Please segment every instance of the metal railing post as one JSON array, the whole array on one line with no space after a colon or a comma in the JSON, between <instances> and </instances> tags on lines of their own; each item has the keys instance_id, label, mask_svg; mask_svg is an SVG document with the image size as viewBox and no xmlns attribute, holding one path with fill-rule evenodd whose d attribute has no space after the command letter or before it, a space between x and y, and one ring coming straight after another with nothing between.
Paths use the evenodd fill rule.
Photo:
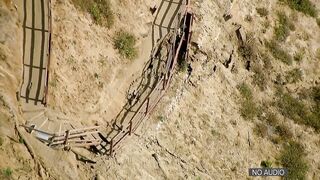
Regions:
<instances>
[{"instance_id":1,"label":"metal railing post","mask_svg":"<svg viewBox=\"0 0 320 180\"><path fill-rule=\"evenodd\" d=\"M146 110L145 114L149 113L148 112L149 106L150 101L149 103L150 99L150 97L148 97L147 102Z\"/></svg>"},{"instance_id":2,"label":"metal railing post","mask_svg":"<svg viewBox=\"0 0 320 180\"><path fill-rule=\"evenodd\" d=\"M132 131L132 120L128 123L130 123L129 126L129 135L131 135Z\"/></svg>"},{"instance_id":3,"label":"metal railing post","mask_svg":"<svg viewBox=\"0 0 320 180\"><path fill-rule=\"evenodd\" d=\"M110 156L114 155L113 154L113 139L111 139L110 144Z\"/></svg>"}]
</instances>

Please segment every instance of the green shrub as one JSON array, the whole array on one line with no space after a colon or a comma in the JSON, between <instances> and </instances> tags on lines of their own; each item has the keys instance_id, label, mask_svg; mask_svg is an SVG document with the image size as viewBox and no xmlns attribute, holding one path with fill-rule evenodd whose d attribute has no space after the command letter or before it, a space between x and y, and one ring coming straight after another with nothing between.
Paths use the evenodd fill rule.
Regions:
<instances>
[{"instance_id":1,"label":"green shrub","mask_svg":"<svg viewBox=\"0 0 320 180\"><path fill-rule=\"evenodd\" d=\"M111 28L114 23L114 15L111 9L111 5L110 0L72 0L75 6L78 8L91 14L92 17L97 24L105 26L109 28Z\"/></svg>"},{"instance_id":2,"label":"green shrub","mask_svg":"<svg viewBox=\"0 0 320 180\"><path fill-rule=\"evenodd\" d=\"M285 93L280 93L277 101L277 105L279 109L279 110L284 116L293 120L297 122L302 122L305 117L306 117L307 113L307 108L302 102L295 98L290 95L291 94Z\"/></svg>"},{"instance_id":3,"label":"green shrub","mask_svg":"<svg viewBox=\"0 0 320 180\"><path fill-rule=\"evenodd\" d=\"M10 178L12 176L13 170L9 167L8 167L2 170L2 176L5 178Z\"/></svg>"},{"instance_id":4,"label":"green shrub","mask_svg":"<svg viewBox=\"0 0 320 180\"><path fill-rule=\"evenodd\" d=\"M250 99L251 100L253 98L252 93L250 87L245 83L243 83L237 86L237 87L240 92L241 96L246 99Z\"/></svg>"},{"instance_id":5,"label":"green shrub","mask_svg":"<svg viewBox=\"0 0 320 180\"><path fill-rule=\"evenodd\" d=\"M266 17L269 13L267 9L265 8L256 8L257 13L262 17Z\"/></svg>"},{"instance_id":6,"label":"green shrub","mask_svg":"<svg viewBox=\"0 0 320 180\"><path fill-rule=\"evenodd\" d=\"M292 9L294 9L303 13L312 17L316 17L317 15L317 11L315 5L314 5L309 1L311 0L280 0L286 3Z\"/></svg>"},{"instance_id":7,"label":"green shrub","mask_svg":"<svg viewBox=\"0 0 320 180\"><path fill-rule=\"evenodd\" d=\"M276 41L272 40L270 42L266 42L265 44L266 46L269 50L274 58L279 60L284 63L288 65L291 65L293 60L292 61L292 56L282 49L282 48Z\"/></svg>"},{"instance_id":8,"label":"green shrub","mask_svg":"<svg viewBox=\"0 0 320 180\"><path fill-rule=\"evenodd\" d=\"M180 58L179 60L178 58L178 63L179 71L182 72L186 72L188 68L188 65L186 60L182 58Z\"/></svg>"},{"instance_id":9,"label":"green shrub","mask_svg":"<svg viewBox=\"0 0 320 180\"><path fill-rule=\"evenodd\" d=\"M239 90L241 95L243 99L241 100L240 113L242 117L248 120L250 120L257 116L259 114L259 110L253 100L253 98L251 90L247 84L243 83L238 86L238 90Z\"/></svg>"},{"instance_id":10,"label":"green shrub","mask_svg":"<svg viewBox=\"0 0 320 180\"><path fill-rule=\"evenodd\" d=\"M0 137L0 146L4 145L3 144L3 139L4 138Z\"/></svg>"},{"instance_id":11,"label":"green shrub","mask_svg":"<svg viewBox=\"0 0 320 180\"><path fill-rule=\"evenodd\" d=\"M299 100L291 96L290 94L286 93L278 93L278 99L276 103L280 112L286 117L291 119L297 123L299 124L303 124L314 128L315 130L319 132L320 130L320 105L315 104L313 108L309 108L303 103Z\"/></svg>"},{"instance_id":12,"label":"green shrub","mask_svg":"<svg viewBox=\"0 0 320 180\"><path fill-rule=\"evenodd\" d=\"M297 62L301 62L303 58L303 54L300 52L296 53L294 56L294 60Z\"/></svg>"},{"instance_id":13,"label":"green shrub","mask_svg":"<svg viewBox=\"0 0 320 180\"><path fill-rule=\"evenodd\" d=\"M275 35L275 39L279 41L285 41L288 36L289 36L290 32L290 30L295 30L295 26L294 25L289 19L286 15L286 14L282 12L278 12L277 17L278 15L278 23L276 27L275 25L274 31Z\"/></svg>"},{"instance_id":14,"label":"green shrub","mask_svg":"<svg viewBox=\"0 0 320 180\"><path fill-rule=\"evenodd\" d=\"M114 44L115 48L119 50L120 55L121 55L126 58L130 59L134 59L137 55L137 51L135 47L136 41L135 37L131 34L127 32L122 31L118 31L120 32L117 32L115 37L114 40Z\"/></svg>"},{"instance_id":15,"label":"green shrub","mask_svg":"<svg viewBox=\"0 0 320 180\"><path fill-rule=\"evenodd\" d=\"M266 161L261 161L260 166L264 168L271 168L272 166L272 162L268 160L264 160Z\"/></svg>"},{"instance_id":16,"label":"green shrub","mask_svg":"<svg viewBox=\"0 0 320 180\"><path fill-rule=\"evenodd\" d=\"M240 112L241 116L248 120L250 120L257 116L259 112L259 110L256 105L252 100L247 100L243 101L240 108Z\"/></svg>"},{"instance_id":17,"label":"green shrub","mask_svg":"<svg viewBox=\"0 0 320 180\"><path fill-rule=\"evenodd\" d=\"M291 141L286 145L284 146L284 150L281 152L280 157L280 161L283 166L284 167L288 169L288 174L285 179L304 179L306 178L306 174L308 170L308 166L305 159L304 158L306 154L305 153L304 147L300 144L296 142L292 141Z\"/></svg>"},{"instance_id":18,"label":"green shrub","mask_svg":"<svg viewBox=\"0 0 320 180\"><path fill-rule=\"evenodd\" d=\"M90 12L93 18L96 22L100 22L101 20L101 14L97 4L95 3L93 3L89 8L89 12Z\"/></svg>"},{"instance_id":19,"label":"green shrub","mask_svg":"<svg viewBox=\"0 0 320 180\"><path fill-rule=\"evenodd\" d=\"M25 140L21 137L19 137L19 143L24 144L25 142Z\"/></svg>"},{"instance_id":20,"label":"green shrub","mask_svg":"<svg viewBox=\"0 0 320 180\"><path fill-rule=\"evenodd\" d=\"M285 78L288 84L289 83L294 83L298 82L302 80L302 71L300 69L296 68L287 72Z\"/></svg>"}]
</instances>

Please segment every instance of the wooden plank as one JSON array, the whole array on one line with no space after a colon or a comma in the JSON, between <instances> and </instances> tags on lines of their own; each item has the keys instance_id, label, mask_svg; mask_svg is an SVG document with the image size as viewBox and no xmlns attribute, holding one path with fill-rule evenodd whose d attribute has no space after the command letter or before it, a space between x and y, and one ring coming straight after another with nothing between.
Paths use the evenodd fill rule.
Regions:
<instances>
[{"instance_id":1,"label":"wooden plank","mask_svg":"<svg viewBox=\"0 0 320 180\"><path fill-rule=\"evenodd\" d=\"M30 132L31 130L46 134L52 136L53 136L55 135L44 131L33 128L25 125L19 125L25 128L29 129Z\"/></svg>"},{"instance_id":2,"label":"wooden plank","mask_svg":"<svg viewBox=\"0 0 320 180\"><path fill-rule=\"evenodd\" d=\"M101 140L86 140L72 139L73 140L68 139L67 143L68 142L70 146L74 143L92 143L94 142L100 144ZM57 141L59 142L54 142L50 144L53 145L66 144L61 141Z\"/></svg>"},{"instance_id":3,"label":"wooden plank","mask_svg":"<svg viewBox=\"0 0 320 180\"><path fill-rule=\"evenodd\" d=\"M93 132L88 132L77 134L75 134L69 135L68 139L75 138L88 135L100 132L98 131L91 131ZM61 137L55 137L51 140L54 141L61 141L65 139L65 137L63 136Z\"/></svg>"}]
</instances>

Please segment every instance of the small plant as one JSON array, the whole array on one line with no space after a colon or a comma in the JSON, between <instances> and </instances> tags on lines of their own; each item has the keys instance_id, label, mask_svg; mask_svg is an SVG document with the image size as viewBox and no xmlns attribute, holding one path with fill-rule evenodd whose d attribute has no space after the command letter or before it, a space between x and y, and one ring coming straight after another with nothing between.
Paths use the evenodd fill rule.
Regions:
<instances>
[{"instance_id":1,"label":"small plant","mask_svg":"<svg viewBox=\"0 0 320 180\"><path fill-rule=\"evenodd\" d=\"M319 27L320 29L320 18L317 18L316 20L317 24Z\"/></svg>"},{"instance_id":2,"label":"small plant","mask_svg":"<svg viewBox=\"0 0 320 180\"><path fill-rule=\"evenodd\" d=\"M267 125L266 125L263 123L257 123L255 126L254 132L259 136L263 138L267 137L268 133L268 129Z\"/></svg>"},{"instance_id":3,"label":"small plant","mask_svg":"<svg viewBox=\"0 0 320 180\"><path fill-rule=\"evenodd\" d=\"M111 5L110 0L72 0L75 6L78 8L91 14L92 17L97 24L105 26L109 28L111 28L114 23L114 15L112 10L111 9Z\"/></svg>"},{"instance_id":4,"label":"small plant","mask_svg":"<svg viewBox=\"0 0 320 180\"><path fill-rule=\"evenodd\" d=\"M3 139L4 138L0 137L0 146L4 145L3 144Z\"/></svg>"},{"instance_id":5,"label":"small plant","mask_svg":"<svg viewBox=\"0 0 320 180\"><path fill-rule=\"evenodd\" d=\"M282 12L278 12L277 17L278 15L278 23L277 25L274 29L275 37L276 40L281 41L285 41L288 36L289 36L290 32L290 30L295 30L295 26L294 25L289 19L286 14Z\"/></svg>"},{"instance_id":6,"label":"small plant","mask_svg":"<svg viewBox=\"0 0 320 180\"><path fill-rule=\"evenodd\" d=\"M293 60L292 61L292 56L282 49L282 48L276 41L272 40L270 42L266 42L265 44L266 46L269 50L275 59L277 59L288 65L291 65Z\"/></svg>"},{"instance_id":7,"label":"small plant","mask_svg":"<svg viewBox=\"0 0 320 180\"><path fill-rule=\"evenodd\" d=\"M117 32L115 37L114 40L114 44L115 48L119 50L120 55L121 55L126 58L130 59L134 59L137 55L137 51L135 47L136 41L135 37L131 34L127 32L122 31L118 31L120 32Z\"/></svg>"},{"instance_id":8,"label":"small plant","mask_svg":"<svg viewBox=\"0 0 320 180\"><path fill-rule=\"evenodd\" d=\"M10 178L12 176L13 170L9 167L8 167L2 170L2 176L5 178Z\"/></svg>"},{"instance_id":9,"label":"small plant","mask_svg":"<svg viewBox=\"0 0 320 180\"><path fill-rule=\"evenodd\" d=\"M253 19L251 15L246 15L245 20L245 21L250 22L252 22Z\"/></svg>"},{"instance_id":10,"label":"small plant","mask_svg":"<svg viewBox=\"0 0 320 180\"><path fill-rule=\"evenodd\" d=\"M94 73L94 78L98 79L99 77L98 73Z\"/></svg>"},{"instance_id":11,"label":"small plant","mask_svg":"<svg viewBox=\"0 0 320 180\"><path fill-rule=\"evenodd\" d=\"M263 160L265 161L261 161L260 166L264 168L271 168L272 166L272 162L268 160Z\"/></svg>"},{"instance_id":12,"label":"small plant","mask_svg":"<svg viewBox=\"0 0 320 180\"><path fill-rule=\"evenodd\" d=\"M252 99L252 93L250 88L247 84L243 83L239 85L238 84L238 89L240 92L240 93L242 96L243 97L246 99Z\"/></svg>"},{"instance_id":13,"label":"small plant","mask_svg":"<svg viewBox=\"0 0 320 180\"><path fill-rule=\"evenodd\" d=\"M165 121L165 117L161 116L158 116L157 119L161 122L163 123Z\"/></svg>"},{"instance_id":14,"label":"small plant","mask_svg":"<svg viewBox=\"0 0 320 180\"><path fill-rule=\"evenodd\" d=\"M281 163L283 167L288 168L288 174L285 179L305 179L306 174L308 170L308 166L305 159L304 160L305 155L305 151L303 146L297 142L291 141L289 143L284 146L284 150L281 152L280 159Z\"/></svg>"},{"instance_id":15,"label":"small plant","mask_svg":"<svg viewBox=\"0 0 320 180\"><path fill-rule=\"evenodd\" d=\"M267 9L265 8L256 8L257 13L262 17L266 17L269 13Z\"/></svg>"},{"instance_id":16,"label":"small plant","mask_svg":"<svg viewBox=\"0 0 320 180\"><path fill-rule=\"evenodd\" d=\"M253 76L253 83L259 87L261 91L265 90L267 86L267 79L265 74L261 67L257 66L256 65L253 69L253 71L255 74Z\"/></svg>"},{"instance_id":17,"label":"small plant","mask_svg":"<svg viewBox=\"0 0 320 180\"><path fill-rule=\"evenodd\" d=\"M21 137L19 137L19 143L24 144L25 142L25 140Z\"/></svg>"},{"instance_id":18,"label":"small plant","mask_svg":"<svg viewBox=\"0 0 320 180\"><path fill-rule=\"evenodd\" d=\"M243 98L241 102L240 112L241 116L245 118L246 119L252 119L258 115L259 111L259 110L256 105L253 101L253 98L251 90L247 84L243 83L239 85L238 86L238 90L239 90L242 97Z\"/></svg>"},{"instance_id":19,"label":"small plant","mask_svg":"<svg viewBox=\"0 0 320 180\"><path fill-rule=\"evenodd\" d=\"M302 52L299 52L294 55L294 60L297 62L301 62L303 58L303 56Z\"/></svg>"},{"instance_id":20,"label":"small plant","mask_svg":"<svg viewBox=\"0 0 320 180\"><path fill-rule=\"evenodd\" d=\"M275 130L277 134L281 137L281 139L286 141L292 138L293 136L292 132L290 131L289 127L283 124L276 126Z\"/></svg>"},{"instance_id":21,"label":"small plant","mask_svg":"<svg viewBox=\"0 0 320 180\"><path fill-rule=\"evenodd\" d=\"M89 8L89 10L92 16L95 21L100 22L101 20L101 14L99 10L98 5L95 3L93 3Z\"/></svg>"},{"instance_id":22,"label":"small plant","mask_svg":"<svg viewBox=\"0 0 320 180\"><path fill-rule=\"evenodd\" d=\"M302 71L300 69L296 68L287 72L285 78L288 84L289 83L296 83L302 80Z\"/></svg>"},{"instance_id":23,"label":"small plant","mask_svg":"<svg viewBox=\"0 0 320 180\"><path fill-rule=\"evenodd\" d=\"M186 60L182 58L180 59L178 59L179 71L182 72L186 72L188 69L188 64Z\"/></svg>"},{"instance_id":24,"label":"small plant","mask_svg":"<svg viewBox=\"0 0 320 180\"><path fill-rule=\"evenodd\" d=\"M314 5L309 1L311 0L280 0L286 3L291 9L295 9L296 10L312 17L316 17L317 15L317 11L315 5Z\"/></svg>"},{"instance_id":25,"label":"small plant","mask_svg":"<svg viewBox=\"0 0 320 180\"><path fill-rule=\"evenodd\" d=\"M274 113L268 112L267 111L266 117L266 121L267 121L269 125L274 126L276 126L279 122L278 118L277 117Z\"/></svg>"}]
</instances>

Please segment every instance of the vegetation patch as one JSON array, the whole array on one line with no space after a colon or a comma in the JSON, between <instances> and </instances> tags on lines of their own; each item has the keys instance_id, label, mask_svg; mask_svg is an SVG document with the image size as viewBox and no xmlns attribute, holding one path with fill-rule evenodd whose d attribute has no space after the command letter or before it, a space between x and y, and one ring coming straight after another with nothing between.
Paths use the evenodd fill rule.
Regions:
<instances>
[{"instance_id":1,"label":"vegetation patch","mask_svg":"<svg viewBox=\"0 0 320 180\"><path fill-rule=\"evenodd\" d=\"M122 56L129 59L134 59L137 55L137 51L135 47L136 42L136 38L131 34L127 32L123 31L118 31L120 32L117 32L115 37L114 38L114 45L116 49L118 49L119 52L121 56Z\"/></svg>"},{"instance_id":2,"label":"vegetation patch","mask_svg":"<svg viewBox=\"0 0 320 180\"><path fill-rule=\"evenodd\" d=\"M278 15L278 23L276 27L275 25L274 31L275 35L275 39L279 41L285 41L288 36L289 36L290 32L290 30L294 30L295 28L294 24L292 23L286 15L286 14L282 12L278 12L277 17Z\"/></svg>"},{"instance_id":3,"label":"vegetation patch","mask_svg":"<svg viewBox=\"0 0 320 180\"><path fill-rule=\"evenodd\" d=\"M268 49L271 53L274 58L281 61L282 62L288 65L291 65L293 60L291 59L293 59L291 55L289 53L282 49L282 48L276 41L272 40L269 43L268 40L265 44Z\"/></svg>"},{"instance_id":4,"label":"vegetation patch","mask_svg":"<svg viewBox=\"0 0 320 180\"><path fill-rule=\"evenodd\" d=\"M302 71L298 68L294 68L296 69L291 70L286 73L285 80L286 78L287 83L296 83L302 80Z\"/></svg>"},{"instance_id":5,"label":"vegetation patch","mask_svg":"<svg viewBox=\"0 0 320 180\"><path fill-rule=\"evenodd\" d=\"M253 76L253 84L257 85L260 89L262 91L266 89L267 87L267 78L263 70L260 66L256 66L253 68L253 72L255 73Z\"/></svg>"},{"instance_id":6,"label":"vegetation patch","mask_svg":"<svg viewBox=\"0 0 320 180\"><path fill-rule=\"evenodd\" d=\"M320 18L317 18L316 20L317 24L319 27L320 29Z\"/></svg>"},{"instance_id":7,"label":"vegetation patch","mask_svg":"<svg viewBox=\"0 0 320 180\"><path fill-rule=\"evenodd\" d=\"M0 146L4 145L3 144L3 139L4 138L0 137Z\"/></svg>"},{"instance_id":8,"label":"vegetation patch","mask_svg":"<svg viewBox=\"0 0 320 180\"><path fill-rule=\"evenodd\" d=\"M13 171L10 167L6 167L8 168L2 169L1 174L3 178L11 178Z\"/></svg>"},{"instance_id":9,"label":"vegetation patch","mask_svg":"<svg viewBox=\"0 0 320 180\"><path fill-rule=\"evenodd\" d=\"M261 161L260 166L264 168L271 168L272 166L272 162L268 160L263 160L265 161Z\"/></svg>"},{"instance_id":10,"label":"vegetation patch","mask_svg":"<svg viewBox=\"0 0 320 180\"><path fill-rule=\"evenodd\" d=\"M302 52L299 52L294 55L294 60L297 62L301 62L303 58L303 56Z\"/></svg>"},{"instance_id":11,"label":"vegetation patch","mask_svg":"<svg viewBox=\"0 0 320 180\"><path fill-rule=\"evenodd\" d=\"M318 97L316 94L320 93L320 89L319 87L315 87L312 94L313 104L314 104L312 108L308 108L301 100L295 98L291 95L287 93L280 92L276 93L278 94L278 99L276 103L280 112L282 113L282 115L293 120L294 121L299 124L303 124L312 127L317 131L320 131L320 104L318 100L317 101Z\"/></svg>"},{"instance_id":12,"label":"vegetation patch","mask_svg":"<svg viewBox=\"0 0 320 180\"><path fill-rule=\"evenodd\" d=\"M262 17L266 17L269 13L267 9L265 8L256 8L257 13Z\"/></svg>"},{"instance_id":13,"label":"vegetation patch","mask_svg":"<svg viewBox=\"0 0 320 180\"><path fill-rule=\"evenodd\" d=\"M289 127L283 124L281 124L275 127L275 132L279 135L282 140L286 141L292 138L293 136L293 134L289 128Z\"/></svg>"},{"instance_id":14,"label":"vegetation patch","mask_svg":"<svg viewBox=\"0 0 320 180\"><path fill-rule=\"evenodd\" d=\"M114 23L114 15L112 11L111 6L110 0L72 0L72 1L75 6L83 11L90 13L92 17L97 24L111 28Z\"/></svg>"},{"instance_id":15,"label":"vegetation patch","mask_svg":"<svg viewBox=\"0 0 320 180\"><path fill-rule=\"evenodd\" d=\"M310 2L310 0L279 0L286 3L291 9L295 9L296 10L312 17L316 17L317 15L317 11L315 5Z\"/></svg>"},{"instance_id":16,"label":"vegetation patch","mask_svg":"<svg viewBox=\"0 0 320 180\"><path fill-rule=\"evenodd\" d=\"M268 133L268 126L263 123L260 122L260 123L255 124L254 132L259 136L263 138L267 137Z\"/></svg>"},{"instance_id":17,"label":"vegetation patch","mask_svg":"<svg viewBox=\"0 0 320 180\"><path fill-rule=\"evenodd\" d=\"M250 120L257 116L259 112L259 110L257 106L253 100L253 98L252 93L250 88L247 84L243 83L238 86L238 90L239 90L241 95L243 99L241 101L240 113L242 117L248 120Z\"/></svg>"},{"instance_id":18,"label":"vegetation patch","mask_svg":"<svg viewBox=\"0 0 320 180\"><path fill-rule=\"evenodd\" d=\"M308 166L305 159L304 160L305 155L305 151L303 146L297 142L291 141L289 143L284 146L284 150L281 152L280 159L281 163L284 167L288 169L288 174L285 179L305 179L306 174L308 170Z\"/></svg>"}]
</instances>

